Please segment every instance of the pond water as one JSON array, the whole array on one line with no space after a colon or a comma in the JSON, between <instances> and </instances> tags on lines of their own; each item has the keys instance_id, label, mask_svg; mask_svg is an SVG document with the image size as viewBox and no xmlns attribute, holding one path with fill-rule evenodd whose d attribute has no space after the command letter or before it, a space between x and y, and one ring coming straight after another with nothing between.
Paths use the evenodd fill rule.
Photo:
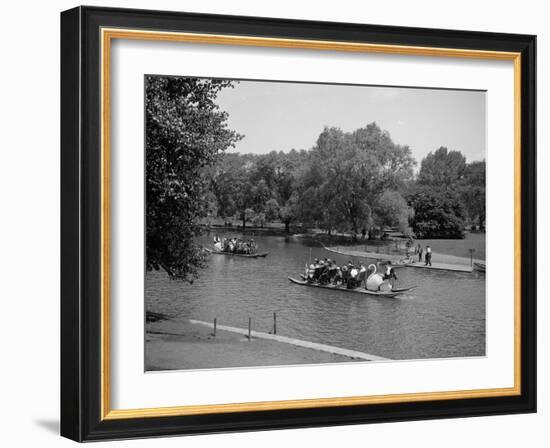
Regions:
<instances>
[{"instance_id":1,"label":"pond water","mask_svg":"<svg viewBox=\"0 0 550 448\"><path fill-rule=\"evenodd\" d=\"M417 288L395 299L372 297L356 294L295 285L288 281L289 276L299 277L309 259L330 257L340 263L347 262L349 258L325 251L321 246L310 246L296 238L288 238L277 236L256 236L260 252L269 251L267 258L253 259L213 255L208 258L208 267L192 285L182 282L169 280L164 272L150 272L146 273L145 290L146 308L152 311L212 322L216 316L218 324L246 328L250 316L254 330L268 332L273 326L273 313L277 312L277 334L359 351L393 359L408 359L481 356L485 355L485 278L483 274L427 271L413 268L398 269L398 285L417 284ZM210 244L211 238L204 238L203 243Z\"/></svg>"}]
</instances>

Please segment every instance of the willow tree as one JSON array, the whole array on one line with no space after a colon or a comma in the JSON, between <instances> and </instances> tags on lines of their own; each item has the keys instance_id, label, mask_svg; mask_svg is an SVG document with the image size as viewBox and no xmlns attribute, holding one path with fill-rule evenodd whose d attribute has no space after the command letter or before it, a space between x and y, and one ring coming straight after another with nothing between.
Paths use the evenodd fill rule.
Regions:
<instances>
[{"instance_id":1,"label":"willow tree","mask_svg":"<svg viewBox=\"0 0 550 448\"><path fill-rule=\"evenodd\" d=\"M164 269L170 277L191 281L198 276L198 269L205 264L205 253L195 238L200 233L199 220L207 215L208 200L205 194L207 183L205 169L214 164L221 153L242 137L227 127L227 113L221 110L215 100L221 90L232 86L232 81L194 78L147 76L145 80L146 138L146 263L148 269Z\"/></svg>"},{"instance_id":2,"label":"willow tree","mask_svg":"<svg viewBox=\"0 0 550 448\"><path fill-rule=\"evenodd\" d=\"M440 147L435 151L430 153L421 161L421 165L418 177L418 184L432 187L440 190L453 189L462 181L466 168L466 157L459 151L454 150L450 151L445 147Z\"/></svg>"},{"instance_id":3,"label":"willow tree","mask_svg":"<svg viewBox=\"0 0 550 448\"><path fill-rule=\"evenodd\" d=\"M371 229L379 221L377 213L387 201L380 203L379 199L386 190L398 191L404 183L412 178L414 161L409 147L395 144L388 133L372 122L364 127L349 133L333 127L326 127L318 138L316 146L312 149L312 159L309 168L311 172L302 177L309 196L316 197L324 210L320 224L324 229L339 228L347 228L356 235L364 229ZM406 209L406 205L403 201L397 204L403 204Z\"/></svg>"}]
</instances>

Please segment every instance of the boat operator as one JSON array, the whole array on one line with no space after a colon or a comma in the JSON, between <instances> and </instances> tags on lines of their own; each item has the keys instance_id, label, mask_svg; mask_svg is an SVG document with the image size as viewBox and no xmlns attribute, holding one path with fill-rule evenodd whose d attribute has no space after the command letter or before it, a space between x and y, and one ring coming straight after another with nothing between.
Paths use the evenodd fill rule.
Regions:
<instances>
[{"instance_id":1,"label":"boat operator","mask_svg":"<svg viewBox=\"0 0 550 448\"><path fill-rule=\"evenodd\" d=\"M389 280L389 281L393 280L397 280L397 276L390 260L386 264L386 269L383 278L385 280Z\"/></svg>"}]
</instances>

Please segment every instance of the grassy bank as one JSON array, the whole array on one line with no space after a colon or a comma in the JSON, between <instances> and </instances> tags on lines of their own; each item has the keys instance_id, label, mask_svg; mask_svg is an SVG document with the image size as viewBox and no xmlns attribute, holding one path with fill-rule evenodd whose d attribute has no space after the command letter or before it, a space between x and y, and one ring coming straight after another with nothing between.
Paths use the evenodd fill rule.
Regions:
<instances>
[{"instance_id":1,"label":"grassy bank","mask_svg":"<svg viewBox=\"0 0 550 448\"><path fill-rule=\"evenodd\" d=\"M486 233L467 233L465 239L456 240L444 239L432 239L416 240L416 243L425 248L429 244L434 252L443 254L469 258L470 256L469 249L474 249L473 258L478 259L485 260L486 256Z\"/></svg>"},{"instance_id":2,"label":"grassy bank","mask_svg":"<svg viewBox=\"0 0 550 448\"><path fill-rule=\"evenodd\" d=\"M217 329L215 338L211 329L202 325L192 324L188 320L178 319L169 319L146 323L145 364L148 371L215 368L228 367L266 366L350 362L355 360L348 357L263 339L255 339L249 340L241 335Z\"/></svg>"}]
</instances>

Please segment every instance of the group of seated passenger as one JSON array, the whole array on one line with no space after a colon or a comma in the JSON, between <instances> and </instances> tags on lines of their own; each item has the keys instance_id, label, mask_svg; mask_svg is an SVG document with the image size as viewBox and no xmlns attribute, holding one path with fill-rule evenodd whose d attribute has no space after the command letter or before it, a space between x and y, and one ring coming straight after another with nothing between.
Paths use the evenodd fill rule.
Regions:
<instances>
[{"instance_id":1,"label":"group of seated passenger","mask_svg":"<svg viewBox=\"0 0 550 448\"><path fill-rule=\"evenodd\" d=\"M257 253L257 246L256 242L252 239L244 240L236 237L228 238L224 238L220 239L217 235L214 239L214 246L217 250L225 252L240 254L253 254Z\"/></svg>"},{"instance_id":2,"label":"group of seated passenger","mask_svg":"<svg viewBox=\"0 0 550 448\"><path fill-rule=\"evenodd\" d=\"M351 260L346 264L339 266L331 259L326 258L324 259L315 259L313 263L306 267L305 280L310 283L318 283L324 285L332 284L338 286L344 285L349 289L353 289L358 287L365 283L368 271L365 265L361 262L357 267Z\"/></svg>"},{"instance_id":3,"label":"group of seated passenger","mask_svg":"<svg viewBox=\"0 0 550 448\"><path fill-rule=\"evenodd\" d=\"M334 260L327 258L320 260L316 258L313 263L306 267L304 278L308 283L314 283L324 285L344 286L348 289L354 289L363 286L368 289L379 290L383 283L387 289L391 289L390 280L396 280L397 278L391 262L387 262L384 274L376 274L376 268L373 264L368 268L361 262L356 265L351 260L346 264L338 266ZM376 287L368 287L367 280L370 276L374 282Z\"/></svg>"}]
</instances>

